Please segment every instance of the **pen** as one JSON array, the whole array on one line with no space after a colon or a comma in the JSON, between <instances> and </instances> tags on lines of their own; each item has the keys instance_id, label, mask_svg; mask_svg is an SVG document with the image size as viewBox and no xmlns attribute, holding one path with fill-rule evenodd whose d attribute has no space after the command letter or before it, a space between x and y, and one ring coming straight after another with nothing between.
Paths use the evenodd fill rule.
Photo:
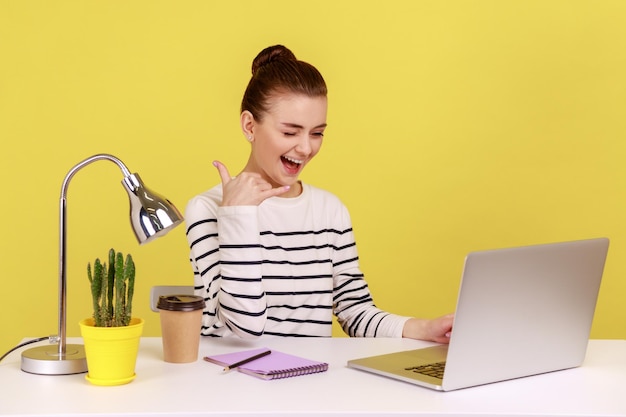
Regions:
<instances>
[{"instance_id":1,"label":"pen","mask_svg":"<svg viewBox=\"0 0 626 417\"><path fill-rule=\"evenodd\" d=\"M262 352L253 356L242 360L228 366L224 368L224 372L226 372L230 370L255 360L268 355L271 353L271 349L266 351Z\"/></svg>"}]
</instances>

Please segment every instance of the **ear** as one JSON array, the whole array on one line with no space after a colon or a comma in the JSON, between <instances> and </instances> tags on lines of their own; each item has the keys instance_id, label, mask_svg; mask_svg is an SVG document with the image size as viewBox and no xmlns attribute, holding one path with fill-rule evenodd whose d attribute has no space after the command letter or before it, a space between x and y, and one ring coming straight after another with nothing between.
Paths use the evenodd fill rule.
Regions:
<instances>
[{"instance_id":1,"label":"ear","mask_svg":"<svg viewBox=\"0 0 626 417\"><path fill-rule=\"evenodd\" d=\"M248 140L252 140L253 136L254 136L255 124L256 123L254 117L250 111L246 110L241 113L240 119L240 123L242 130L244 134L248 139Z\"/></svg>"}]
</instances>

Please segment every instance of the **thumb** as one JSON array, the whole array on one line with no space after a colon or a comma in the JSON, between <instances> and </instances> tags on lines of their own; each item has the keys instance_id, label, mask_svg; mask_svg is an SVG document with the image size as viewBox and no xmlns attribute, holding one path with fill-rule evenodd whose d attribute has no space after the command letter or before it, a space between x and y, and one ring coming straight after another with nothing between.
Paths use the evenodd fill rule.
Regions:
<instances>
[{"instance_id":1,"label":"thumb","mask_svg":"<svg viewBox=\"0 0 626 417\"><path fill-rule=\"evenodd\" d=\"M218 161L214 161L213 164L217 169L221 179L223 185L227 184L231 181L231 177L228 170L225 165Z\"/></svg>"}]
</instances>

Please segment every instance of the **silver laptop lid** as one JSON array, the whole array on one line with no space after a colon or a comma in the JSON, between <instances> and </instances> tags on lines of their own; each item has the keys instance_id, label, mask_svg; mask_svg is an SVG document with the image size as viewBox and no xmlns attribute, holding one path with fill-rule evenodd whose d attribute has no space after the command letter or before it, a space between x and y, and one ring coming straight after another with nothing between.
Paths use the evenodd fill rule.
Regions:
<instances>
[{"instance_id":1,"label":"silver laptop lid","mask_svg":"<svg viewBox=\"0 0 626 417\"><path fill-rule=\"evenodd\" d=\"M609 243L607 238L594 239L476 252L470 253L466 258L443 383L443 389L448 390L580 366L584 359Z\"/></svg>"}]
</instances>

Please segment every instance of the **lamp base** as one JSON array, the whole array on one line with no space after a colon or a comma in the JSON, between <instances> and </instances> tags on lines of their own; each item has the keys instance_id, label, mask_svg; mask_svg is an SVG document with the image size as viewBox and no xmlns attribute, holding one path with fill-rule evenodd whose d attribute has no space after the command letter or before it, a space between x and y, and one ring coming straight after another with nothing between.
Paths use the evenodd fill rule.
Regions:
<instances>
[{"instance_id":1,"label":"lamp base","mask_svg":"<svg viewBox=\"0 0 626 417\"><path fill-rule=\"evenodd\" d=\"M26 350L22 354L21 368L24 372L43 375L66 375L83 373L88 372L85 351L83 345L70 344L66 345L66 354L60 355L58 351L58 344L53 345L42 346Z\"/></svg>"}]
</instances>

